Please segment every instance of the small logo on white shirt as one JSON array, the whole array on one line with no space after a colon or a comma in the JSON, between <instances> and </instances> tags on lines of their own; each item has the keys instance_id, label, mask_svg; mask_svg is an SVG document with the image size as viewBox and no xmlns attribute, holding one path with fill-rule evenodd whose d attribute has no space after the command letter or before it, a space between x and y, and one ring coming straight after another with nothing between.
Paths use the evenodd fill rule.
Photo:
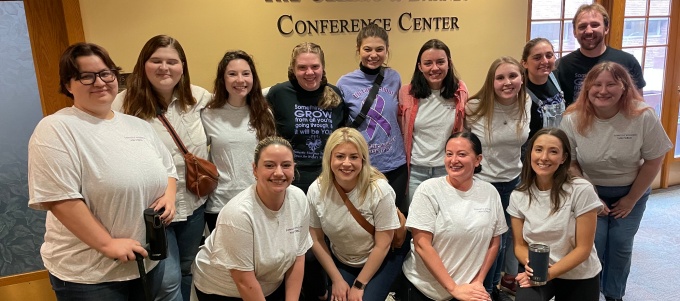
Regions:
<instances>
[{"instance_id":1,"label":"small logo on white shirt","mask_svg":"<svg viewBox=\"0 0 680 301\"><path fill-rule=\"evenodd\" d=\"M146 141L146 137L138 136L128 136L124 137L124 138L130 141Z\"/></svg>"},{"instance_id":2,"label":"small logo on white shirt","mask_svg":"<svg viewBox=\"0 0 680 301\"><path fill-rule=\"evenodd\" d=\"M488 213L492 210L490 208L486 207L484 208L474 208L474 211L478 213Z\"/></svg>"}]
</instances>

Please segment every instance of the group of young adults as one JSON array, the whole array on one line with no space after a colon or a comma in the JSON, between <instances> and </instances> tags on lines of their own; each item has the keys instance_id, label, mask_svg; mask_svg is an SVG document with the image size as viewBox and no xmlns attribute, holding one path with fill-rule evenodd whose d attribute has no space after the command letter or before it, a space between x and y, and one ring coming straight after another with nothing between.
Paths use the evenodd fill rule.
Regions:
<instances>
[{"instance_id":1,"label":"group of young adults","mask_svg":"<svg viewBox=\"0 0 680 301\"><path fill-rule=\"evenodd\" d=\"M492 62L481 90L471 96L454 68L449 47L437 38L425 42L418 54L410 83L402 86L400 74L385 65L389 51L388 32L374 24L362 28L357 37L356 50L360 60L359 68L341 77L335 86L327 82L323 50L315 43L300 43L292 51L287 81L263 90L252 58L245 51L228 51L218 64L213 93L191 84L186 56L178 41L164 34L151 38L143 47L125 90L117 95L119 70L103 48L86 42L71 45L60 60L60 91L74 100L74 105L42 119L29 142L29 207L48 211L42 257L58 300L144 300L143 285L150 287L156 300L190 300L192 285L199 300L278 300L383 301L393 290L401 300L500 300L499 286L516 291L516 300L598 300L601 292L607 300L622 300L631 263L633 239L643 214L650 186L671 143L652 109L644 103L640 92L645 83L634 57L603 45L609 17L599 4L581 6L572 21L580 49L562 58L556 71L554 50L548 39L536 38L526 44L520 61L504 56ZM171 126L191 154L214 161L219 175L218 186L209 196L199 197L186 188L184 155L170 133ZM134 261L137 256L148 257L142 211L153 207L167 226L168 259L145 262L148 281L142 284ZM535 242L551 246L548 283L533 287L527 248ZM400 246L392 242L402 226L397 210L406 214L407 242ZM210 234L199 247L206 223Z\"/></svg>"}]
</instances>

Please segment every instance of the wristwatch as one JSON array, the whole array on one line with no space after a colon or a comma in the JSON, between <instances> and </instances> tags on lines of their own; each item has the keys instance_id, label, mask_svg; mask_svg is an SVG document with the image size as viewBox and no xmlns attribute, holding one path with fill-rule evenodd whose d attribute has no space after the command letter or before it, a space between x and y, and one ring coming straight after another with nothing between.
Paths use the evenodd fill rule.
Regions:
<instances>
[{"instance_id":1,"label":"wristwatch","mask_svg":"<svg viewBox=\"0 0 680 301\"><path fill-rule=\"evenodd\" d=\"M366 285L366 284L363 283L356 279L355 280L352 286L357 289L360 290L364 290L364 289Z\"/></svg>"}]
</instances>

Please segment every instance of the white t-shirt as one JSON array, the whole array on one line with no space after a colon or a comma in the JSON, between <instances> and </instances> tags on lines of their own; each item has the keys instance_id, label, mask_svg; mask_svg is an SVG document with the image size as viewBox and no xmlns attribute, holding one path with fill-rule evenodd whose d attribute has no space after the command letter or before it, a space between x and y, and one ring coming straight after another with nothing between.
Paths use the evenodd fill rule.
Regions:
<instances>
[{"instance_id":1,"label":"white t-shirt","mask_svg":"<svg viewBox=\"0 0 680 301\"><path fill-rule=\"evenodd\" d=\"M439 90L432 90L432 94L424 99L420 99L418 103L418 110L415 120L413 130L413 146L410 163L417 166L434 167L442 166L444 159L446 142L452 131L455 120L455 113L456 103L452 101L444 99L441 95Z\"/></svg>"},{"instance_id":2,"label":"white t-shirt","mask_svg":"<svg viewBox=\"0 0 680 301\"><path fill-rule=\"evenodd\" d=\"M307 195L310 206L310 227L321 228L328 237L331 243L331 250L341 263L354 267L362 267L366 262L375 244L374 239L352 216L336 189L332 187L330 195L320 195L320 186L317 179L310 185ZM367 221L375 227L376 231L394 230L400 226L396 211L395 200L396 195L387 180L380 179L376 181L377 189L373 189L369 192L370 196L363 200L359 200L359 192L356 188L347 194L348 198Z\"/></svg>"},{"instance_id":3,"label":"white t-shirt","mask_svg":"<svg viewBox=\"0 0 680 301\"><path fill-rule=\"evenodd\" d=\"M73 199L82 199L88 208L114 238L130 238L145 244L146 238L143 211L166 192L169 177L176 177L175 168L169 153L149 124L140 119L116 112L111 120L98 119L74 107L68 107L42 119L30 139L28 164L29 208L45 210L44 203ZM113 281L121 281L139 278L136 262L121 263L108 258L73 235L52 213L47 211L45 240L41 248L41 254L45 267L55 276L62 280L76 283L91 284ZM146 260L147 271L153 268L157 262Z\"/></svg>"},{"instance_id":4,"label":"white t-shirt","mask_svg":"<svg viewBox=\"0 0 680 301\"><path fill-rule=\"evenodd\" d=\"M164 115L173 127L175 131L189 151L196 156L204 159L208 158L207 140L200 115L202 110L212 98L212 94L203 88L197 86L191 85L192 94L198 103L184 112L177 101L177 97L174 95ZM148 121L172 155L177 171L178 176L176 198L176 214L172 222L185 221L199 207L204 204L207 197L200 198L187 190L186 185L186 178L185 174L186 170L184 156L176 145L171 135L157 117ZM121 111L127 89L117 95L112 105L113 110Z\"/></svg>"},{"instance_id":5,"label":"white t-shirt","mask_svg":"<svg viewBox=\"0 0 680 301\"><path fill-rule=\"evenodd\" d=\"M267 208L258 197L254 184L235 197L223 207L218 216L216 227L200 248L193 266L193 279L195 287L205 293L233 297L241 297L229 270L253 271L262 289L263 295L268 296L282 284L285 274L292 266L297 257L305 254L313 243L309 231L309 208L304 193L299 188L292 186L288 187L283 205L277 212Z\"/></svg>"},{"instance_id":6,"label":"white t-shirt","mask_svg":"<svg viewBox=\"0 0 680 301\"><path fill-rule=\"evenodd\" d=\"M475 179L471 188L465 192L456 189L449 184L445 176L426 180L417 187L411 204L406 224L407 228L413 228L433 233L432 245L437 252L449 274L457 284L466 284L471 282L480 270L492 238L502 234L508 230L499 194L490 183ZM431 299L438 300L448 300L452 297L430 272L411 242L411 250L404 263L403 271L407 279L421 292Z\"/></svg>"},{"instance_id":7,"label":"white t-shirt","mask_svg":"<svg viewBox=\"0 0 680 301\"><path fill-rule=\"evenodd\" d=\"M554 264L563 258L576 247L576 218L594 209L602 210L603 206L592 185L583 178L575 178L572 184L566 184L565 189L568 195L562 198L562 206L558 211L551 215L552 208L550 195L551 191L539 191L535 186L531 187L533 194L531 205L529 202L529 196L528 192L513 191L510 198L510 203L506 211L512 216L523 220L523 238L529 244L539 243L550 246L550 264ZM584 262L559 277L561 279L589 279L600 273L601 267L594 245L589 256Z\"/></svg>"},{"instance_id":8,"label":"white t-shirt","mask_svg":"<svg viewBox=\"0 0 680 301\"><path fill-rule=\"evenodd\" d=\"M217 214L228 201L255 182L252 170L252 165L254 158L254 151L258 141L255 129L250 126L250 112L248 106L235 107L227 103L222 108L206 109L202 112L202 119L210 149L210 160L216 165L219 175L218 185L215 191L210 195L206 204L206 213Z\"/></svg>"},{"instance_id":9,"label":"white t-shirt","mask_svg":"<svg viewBox=\"0 0 680 301\"><path fill-rule=\"evenodd\" d=\"M512 180L519 176L522 167L521 152L521 146L528 140L530 117L531 100L528 95L523 113L525 117L522 124L520 133L517 132L517 123L520 117L517 103L507 106L501 105L495 100L493 118L490 130L486 126L486 117L482 117L473 123L472 118L466 118L466 123L470 127L472 132L480 139L484 158L481 163L483 170L479 173L475 174L475 178L494 183L499 182L507 182ZM480 101L479 99L471 99L466 105L466 113L476 109ZM487 133L488 129L490 132L490 142Z\"/></svg>"},{"instance_id":10,"label":"white t-shirt","mask_svg":"<svg viewBox=\"0 0 680 301\"><path fill-rule=\"evenodd\" d=\"M572 156L577 160L585 176L593 185L612 186L627 186L633 183L638 174L642 159L649 160L658 158L662 156L673 147L661 124L653 110L648 109L635 118L629 119L620 113L607 120L594 119L592 127L586 136L582 136L577 132L576 127L578 116L574 114L565 115L560 127L566 133L570 140ZM640 102L638 108L649 107L644 103Z\"/></svg>"}]
</instances>

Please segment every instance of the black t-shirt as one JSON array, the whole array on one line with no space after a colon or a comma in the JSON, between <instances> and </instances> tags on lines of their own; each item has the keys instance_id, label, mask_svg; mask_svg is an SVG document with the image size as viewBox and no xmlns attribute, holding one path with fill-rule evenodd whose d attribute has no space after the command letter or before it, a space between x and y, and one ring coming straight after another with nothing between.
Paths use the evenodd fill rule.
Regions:
<instances>
[{"instance_id":1,"label":"black t-shirt","mask_svg":"<svg viewBox=\"0 0 680 301\"><path fill-rule=\"evenodd\" d=\"M327 139L333 131L345 124L347 116L346 108L344 102L332 109L325 110L318 107L319 100L323 97L325 85L314 91L306 91L296 82L287 81L276 85L271 88L266 97L273 111L278 134L289 141L294 151L294 159L296 163L298 174L293 184L305 191L312 182L317 178L321 171L323 152ZM341 93L338 87L328 84L337 94L341 99Z\"/></svg>"},{"instance_id":2,"label":"black t-shirt","mask_svg":"<svg viewBox=\"0 0 680 301\"><path fill-rule=\"evenodd\" d=\"M601 62L608 61L615 62L627 68L638 89L642 89L646 84L642 74L641 66L634 56L621 50L607 47L604 53L598 57L593 58L585 56L578 49L566 55L558 60L556 74L559 84L563 90L567 106L574 102L577 98L586 75L594 66Z\"/></svg>"},{"instance_id":3,"label":"black t-shirt","mask_svg":"<svg viewBox=\"0 0 680 301\"><path fill-rule=\"evenodd\" d=\"M557 88L549 78L546 83L539 85L532 83L527 77L527 83L526 87L539 99L545 104L559 104L563 100ZM528 140L539 130L543 128L543 116L541 108L532 99L531 111L530 130Z\"/></svg>"}]
</instances>

